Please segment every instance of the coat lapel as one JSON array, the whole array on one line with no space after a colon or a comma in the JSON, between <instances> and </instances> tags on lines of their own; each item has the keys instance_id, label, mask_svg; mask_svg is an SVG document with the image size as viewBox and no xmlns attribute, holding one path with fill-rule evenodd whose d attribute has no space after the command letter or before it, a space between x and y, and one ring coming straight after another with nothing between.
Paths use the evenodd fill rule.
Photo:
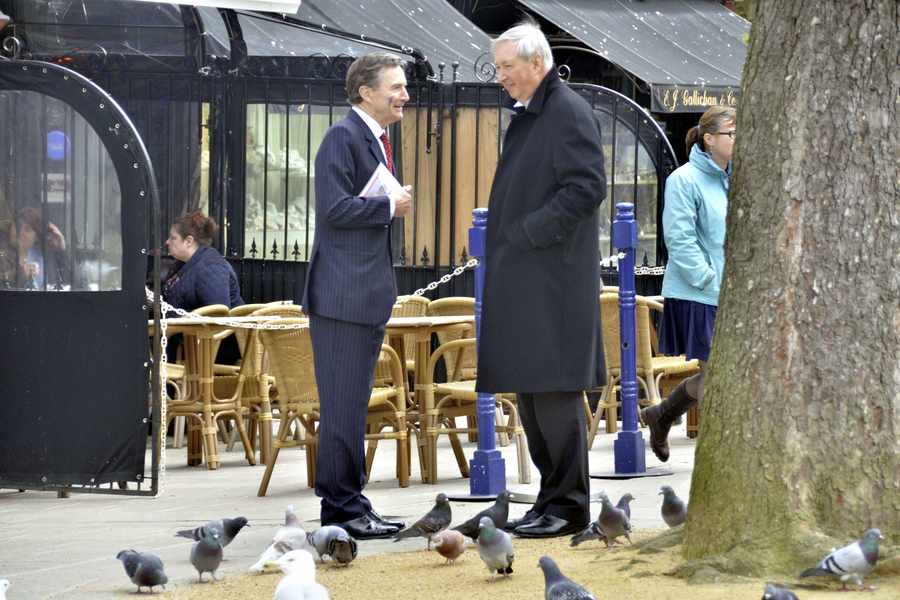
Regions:
<instances>
[{"instance_id":1,"label":"coat lapel","mask_svg":"<svg viewBox=\"0 0 900 600\"><path fill-rule=\"evenodd\" d=\"M371 130L359 115L355 111L351 109L349 115L350 120L360 129L363 136L367 143L370 152L375 159L386 166L385 159L380 147Z\"/></svg>"}]
</instances>

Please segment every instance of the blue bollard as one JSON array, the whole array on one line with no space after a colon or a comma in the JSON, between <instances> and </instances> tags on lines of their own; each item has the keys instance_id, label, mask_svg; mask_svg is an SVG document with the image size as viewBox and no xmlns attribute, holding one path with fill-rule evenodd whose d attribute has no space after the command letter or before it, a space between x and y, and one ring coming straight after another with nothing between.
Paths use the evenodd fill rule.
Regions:
<instances>
[{"instance_id":1,"label":"blue bollard","mask_svg":"<svg viewBox=\"0 0 900 600\"><path fill-rule=\"evenodd\" d=\"M472 496L494 496L506 489L505 462L500 452L495 445L495 400L493 395L480 393L477 397L476 405L478 433L478 447L470 464L470 492ZM473 225L469 231L469 246L471 256L480 260L475 272L475 309L476 339L480 337L481 311L486 269L486 233L488 209L480 208L473 210Z\"/></svg>"},{"instance_id":2,"label":"blue bollard","mask_svg":"<svg viewBox=\"0 0 900 600\"><path fill-rule=\"evenodd\" d=\"M612 228L612 241L620 256L618 263L619 279L621 378L622 429L614 443L615 473L619 475L646 473L645 454L645 444L637 424L638 387L636 372L636 360L635 279L634 275L635 253L638 244L636 223L633 203L622 202L616 205L617 211Z\"/></svg>"}]
</instances>

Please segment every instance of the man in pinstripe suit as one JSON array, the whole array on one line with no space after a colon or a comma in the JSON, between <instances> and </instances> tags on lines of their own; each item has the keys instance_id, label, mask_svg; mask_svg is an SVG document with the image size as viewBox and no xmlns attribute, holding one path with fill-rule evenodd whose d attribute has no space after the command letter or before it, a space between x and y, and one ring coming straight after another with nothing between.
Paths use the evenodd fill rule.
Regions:
<instances>
[{"instance_id":1,"label":"man in pinstripe suit","mask_svg":"<svg viewBox=\"0 0 900 600\"><path fill-rule=\"evenodd\" d=\"M384 329L397 296L391 249L390 227L393 217L402 217L409 211L411 198L409 185L389 196L363 197L358 195L381 162L393 172L393 154L385 127L400 120L408 97L402 59L389 53L376 53L357 58L347 73L346 90L352 107L348 116L328 129L316 157L316 230L302 304L309 317L321 407L315 493L321 498L321 523L340 525L358 539L391 537L404 527L404 523L387 521L376 513L362 491L366 481L364 447L365 425L375 366L384 336Z\"/></svg>"}]
</instances>

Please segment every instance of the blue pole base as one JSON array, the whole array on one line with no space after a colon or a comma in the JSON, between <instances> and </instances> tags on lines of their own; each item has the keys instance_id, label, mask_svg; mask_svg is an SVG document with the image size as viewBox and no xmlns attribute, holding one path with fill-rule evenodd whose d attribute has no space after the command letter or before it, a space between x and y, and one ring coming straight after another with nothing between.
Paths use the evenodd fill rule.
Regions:
<instances>
[{"instance_id":1,"label":"blue pole base","mask_svg":"<svg viewBox=\"0 0 900 600\"><path fill-rule=\"evenodd\" d=\"M473 458L470 462L470 493L474 496L495 496L506 489L505 462L499 450L476 450Z\"/></svg>"},{"instance_id":2,"label":"blue pole base","mask_svg":"<svg viewBox=\"0 0 900 600\"><path fill-rule=\"evenodd\" d=\"M645 444L640 430L632 431L620 431L617 438L614 442L615 468L615 473L640 473L646 471L645 456Z\"/></svg>"}]
</instances>

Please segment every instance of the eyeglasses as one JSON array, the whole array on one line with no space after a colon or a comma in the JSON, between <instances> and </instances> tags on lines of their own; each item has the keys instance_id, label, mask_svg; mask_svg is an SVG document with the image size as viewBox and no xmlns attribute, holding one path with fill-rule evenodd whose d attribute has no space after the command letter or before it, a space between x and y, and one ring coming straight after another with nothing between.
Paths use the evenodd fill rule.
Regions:
<instances>
[{"instance_id":1,"label":"eyeglasses","mask_svg":"<svg viewBox=\"0 0 900 600\"><path fill-rule=\"evenodd\" d=\"M735 138L736 134L736 130L729 130L731 131L719 132L715 132L714 135L726 135L732 139L733 141Z\"/></svg>"}]
</instances>

